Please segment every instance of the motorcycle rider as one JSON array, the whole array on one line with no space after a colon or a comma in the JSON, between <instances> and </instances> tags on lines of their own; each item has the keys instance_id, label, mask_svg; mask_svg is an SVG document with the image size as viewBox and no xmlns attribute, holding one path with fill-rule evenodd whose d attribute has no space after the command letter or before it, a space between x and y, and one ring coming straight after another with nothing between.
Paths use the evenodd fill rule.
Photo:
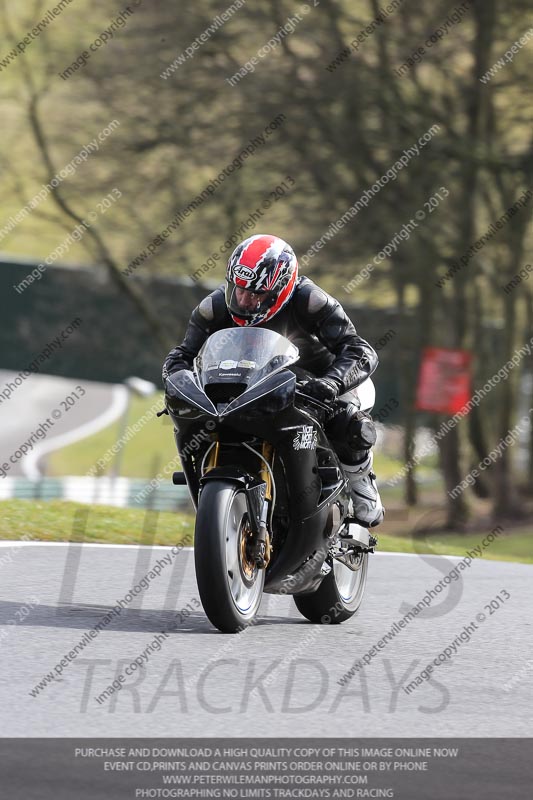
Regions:
<instances>
[{"instance_id":1,"label":"motorcycle rider","mask_svg":"<svg viewBox=\"0 0 533 800\"><path fill-rule=\"evenodd\" d=\"M316 376L305 385L305 393L328 404L337 403L337 412L325 430L350 482L356 522L368 528L376 526L383 520L384 513L373 470L372 447L376 439L375 427L369 414L359 411L360 403L356 390L376 369L379 357L369 343L359 336L340 303L305 276L298 277L298 262L291 246L277 236L260 234L249 237L237 246L228 261L225 283L209 294L192 312L183 342L169 353L163 365L163 381L180 370L192 368L193 360L208 337L220 329L237 326L262 326L286 336L299 348L300 356L296 366Z\"/></svg>"}]
</instances>

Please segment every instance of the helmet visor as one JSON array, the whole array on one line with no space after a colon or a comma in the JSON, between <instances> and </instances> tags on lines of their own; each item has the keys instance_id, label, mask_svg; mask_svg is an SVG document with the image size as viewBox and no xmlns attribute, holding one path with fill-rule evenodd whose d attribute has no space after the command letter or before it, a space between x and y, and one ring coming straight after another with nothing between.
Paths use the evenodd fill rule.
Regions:
<instances>
[{"instance_id":1,"label":"helmet visor","mask_svg":"<svg viewBox=\"0 0 533 800\"><path fill-rule=\"evenodd\" d=\"M267 312L275 302L276 298L276 293L269 291L255 291L238 286L232 281L228 280L226 286L226 301L227 307L230 313L243 319L250 320Z\"/></svg>"}]
</instances>

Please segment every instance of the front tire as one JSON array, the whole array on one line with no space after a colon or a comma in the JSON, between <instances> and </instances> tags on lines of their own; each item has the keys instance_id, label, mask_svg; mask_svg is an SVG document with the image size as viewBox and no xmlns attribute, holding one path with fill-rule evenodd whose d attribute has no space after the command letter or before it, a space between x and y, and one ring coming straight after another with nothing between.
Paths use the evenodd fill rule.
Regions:
<instances>
[{"instance_id":1,"label":"front tire","mask_svg":"<svg viewBox=\"0 0 533 800\"><path fill-rule=\"evenodd\" d=\"M235 633L249 625L257 613L261 601L265 577L265 570L259 570L247 557L246 544L251 532L249 527L247 504L244 490L234 484L224 481L212 480L205 483L200 495L195 530L195 543L194 547L196 576L201 601L206 614L213 625L224 633Z\"/></svg>"},{"instance_id":2,"label":"front tire","mask_svg":"<svg viewBox=\"0 0 533 800\"><path fill-rule=\"evenodd\" d=\"M360 607L363 597L366 584L368 564L368 553L363 553L358 556L353 556L353 562L356 567L355 571L335 559L328 558L328 562L332 568L315 592L304 595L294 595L294 601L301 614L311 622L325 624L335 624L343 622L352 617Z\"/></svg>"}]
</instances>

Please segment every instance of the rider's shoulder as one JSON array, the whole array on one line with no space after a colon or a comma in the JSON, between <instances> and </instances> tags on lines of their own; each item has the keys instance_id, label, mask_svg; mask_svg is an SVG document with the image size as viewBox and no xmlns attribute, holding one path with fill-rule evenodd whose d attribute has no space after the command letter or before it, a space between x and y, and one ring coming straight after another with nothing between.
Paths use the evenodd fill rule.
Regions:
<instances>
[{"instance_id":1,"label":"rider's shoulder","mask_svg":"<svg viewBox=\"0 0 533 800\"><path fill-rule=\"evenodd\" d=\"M327 307L335 303L334 297L332 297L309 278L301 275L296 285L293 297L294 306L298 312L308 315L318 314Z\"/></svg>"},{"instance_id":2,"label":"rider's shoulder","mask_svg":"<svg viewBox=\"0 0 533 800\"><path fill-rule=\"evenodd\" d=\"M221 284L201 301L195 309L202 318L207 321L212 321L224 316L226 311L224 284Z\"/></svg>"}]
</instances>

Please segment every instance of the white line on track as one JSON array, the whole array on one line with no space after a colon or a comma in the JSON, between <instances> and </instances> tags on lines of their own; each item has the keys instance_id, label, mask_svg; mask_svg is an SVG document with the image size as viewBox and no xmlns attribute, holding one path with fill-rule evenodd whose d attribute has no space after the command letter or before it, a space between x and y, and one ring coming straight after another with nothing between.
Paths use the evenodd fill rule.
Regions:
<instances>
[{"instance_id":1,"label":"white line on track","mask_svg":"<svg viewBox=\"0 0 533 800\"><path fill-rule=\"evenodd\" d=\"M158 545L119 544L115 544L84 542L56 542L36 541L2 540L0 543L0 547L15 547L34 546L55 547L74 545L91 548L104 547L104 548L135 549L140 548L151 549L170 550L173 545L164 546ZM377 556L413 557L426 556L433 556L436 554L430 553L423 553L379 552L379 551L371 555ZM439 557L454 560L460 560L465 556L449 555L439 555ZM192 551L195 548L187 546L180 549Z\"/></svg>"},{"instance_id":2,"label":"white line on track","mask_svg":"<svg viewBox=\"0 0 533 800\"><path fill-rule=\"evenodd\" d=\"M21 463L22 469L26 477L34 480L40 477L41 473L37 465L40 458L47 453L74 443L99 431L111 424L124 412L128 401L128 389L122 385L113 385L112 398L110 405L102 414L74 429L35 446L32 452L25 457Z\"/></svg>"}]
</instances>

